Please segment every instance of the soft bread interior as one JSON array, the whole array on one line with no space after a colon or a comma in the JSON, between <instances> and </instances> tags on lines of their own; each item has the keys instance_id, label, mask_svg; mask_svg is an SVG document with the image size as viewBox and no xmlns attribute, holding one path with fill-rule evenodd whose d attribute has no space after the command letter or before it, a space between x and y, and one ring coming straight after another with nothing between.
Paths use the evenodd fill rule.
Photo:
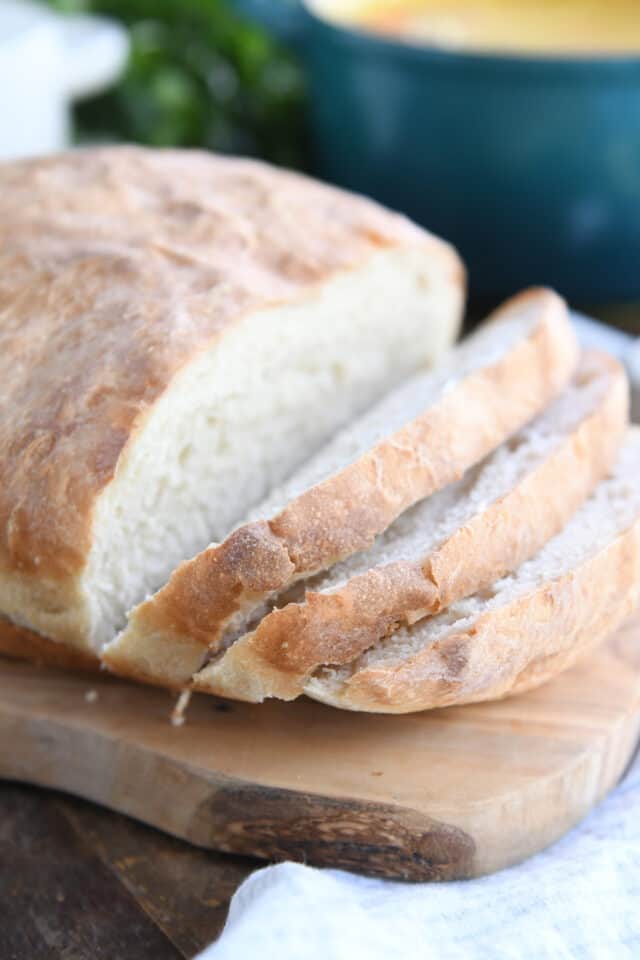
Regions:
<instances>
[{"instance_id":1,"label":"soft bread interior","mask_svg":"<svg viewBox=\"0 0 640 960\"><path fill-rule=\"evenodd\" d=\"M288 481L273 490L269 496L250 512L246 520L263 519L275 515L288 503L305 491L343 469L374 446L377 442L390 435L425 411L457 383L477 370L495 363L539 324L539 304L534 300L522 299L497 314L495 319L483 325L460 344L431 372L417 375L385 397L354 422L344 428L314 456L309 459Z\"/></svg>"},{"instance_id":2,"label":"soft bread interior","mask_svg":"<svg viewBox=\"0 0 640 960\"><path fill-rule=\"evenodd\" d=\"M178 687L189 682L210 656L231 645L275 604L292 599L290 592L302 580L367 547L411 504L457 479L470 464L478 461L549 402L568 382L577 365L579 350L564 302L550 290L529 290L506 303L475 336L448 355L437 370L412 376L330 440L325 447L255 509L222 544L214 544L180 566L159 592L130 612L127 627L103 651L105 664L116 672Z\"/></svg>"},{"instance_id":3,"label":"soft bread interior","mask_svg":"<svg viewBox=\"0 0 640 960\"><path fill-rule=\"evenodd\" d=\"M95 510L94 543L82 583L86 621L79 632L89 636L92 647L98 651L123 626L127 610L164 582L178 563L226 535L247 509L312 453L335 429L419 367L432 364L456 336L462 295L458 282L429 251L418 249L379 253L364 266L337 277L297 303L279 306L239 319L234 328L186 369L152 410L121 458L115 478L100 497ZM59 633L56 615L34 609L29 625L54 637ZM9 615L19 614L20 606L2 602Z\"/></svg>"},{"instance_id":4,"label":"soft bread interior","mask_svg":"<svg viewBox=\"0 0 640 960\"><path fill-rule=\"evenodd\" d=\"M383 566L402 560L416 561L426 556L478 514L507 494L528 474L538 468L599 404L610 388L611 372L609 365L599 363L599 355L593 354L584 359L573 382L544 412L519 431L481 463L469 469L461 480L426 499L404 513L376 542L371 549L349 558L313 580L310 585L315 592L330 592L338 590L351 578L367 573L371 568Z\"/></svg>"},{"instance_id":5,"label":"soft bread interior","mask_svg":"<svg viewBox=\"0 0 640 960\"><path fill-rule=\"evenodd\" d=\"M464 378L496 362L534 329L539 321L539 309L536 301L527 298L516 300L468 337L445 357L435 370L417 374L380 401L364 414L341 430L323 447L243 518L243 523L272 517L297 497L354 462L378 442L426 411ZM225 648L252 629L269 610L300 598L305 588L299 580L280 594L271 594L231 616L226 625L221 646ZM371 564L369 551L355 556L344 564L339 564L326 574L328 584L345 578L350 570L366 569ZM412 512L406 522L401 518L379 542L382 549L412 525ZM447 510L458 497L458 489L453 487L444 492L433 509L431 517ZM430 511L429 501L425 501L423 509Z\"/></svg>"},{"instance_id":6,"label":"soft bread interior","mask_svg":"<svg viewBox=\"0 0 640 960\"><path fill-rule=\"evenodd\" d=\"M469 469L462 479L409 509L367 550L298 585L297 595L279 596L275 609L250 633L245 634L195 678L202 689L211 683L213 691L234 694L249 690L256 699L274 695L287 699L300 691L305 679L318 665L347 663L402 624L422 619L439 593L438 603L445 605L483 587L524 561L558 530L613 464L623 438L628 392L623 369L606 355L592 351L584 356L573 381L561 396L478 465ZM575 463L574 476L565 483L562 472ZM283 644L279 661L276 643Z\"/></svg>"},{"instance_id":7,"label":"soft bread interior","mask_svg":"<svg viewBox=\"0 0 640 960\"><path fill-rule=\"evenodd\" d=\"M603 549L631 526L640 513L640 485L638 481L638 466L640 462L640 430L634 428L629 433L615 468L607 479L601 483L560 533L550 541L536 556L519 567L517 571L501 579L491 587L453 604L443 613L401 630L376 645L345 667L322 667L307 684L306 692L315 698L339 703L341 693L352 677L369 668L393 669L395 665L405 664L430 645L452 634L471 629L475 620L519 599L577 568Z\"/></svg>"}]
</instances>

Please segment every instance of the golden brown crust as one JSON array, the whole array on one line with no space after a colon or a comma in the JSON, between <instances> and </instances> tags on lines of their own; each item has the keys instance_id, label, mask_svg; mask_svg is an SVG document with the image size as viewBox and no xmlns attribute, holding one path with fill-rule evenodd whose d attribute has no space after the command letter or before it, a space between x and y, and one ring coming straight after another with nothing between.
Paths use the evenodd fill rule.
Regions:
<instances>
[{"instance_id":1,"label":"golden brown crust","mask_svg":"<svg viewBox=\"0 0 640 960\"><path fill-rule=\"evenodd\" d=\"M133 615L137 628L148 632L165 631L199 642L205 652L210 644L216 623L224 620L250 598L264 596L288 583L297 571L288 554L285 542L275 535L265 520L244 525L232 533L222 544L209 547L195 558L180 565L172 575L167 585L153 597L136 608Z\"/></svg>"},{"instance_id":2,"label":"golden brown crust","mask_svg":"<svg viewBox=\"0 0 640 960\"><path fill-rule=\"evenodd\" d=\"M92 673L100 672L101 666L99 659L95 656L54 641L0 618L0 654L8 656L14 659L28 660L39 665Z\"/></svg>"},{"instance_id":3,"label":"golden brown crust","mask_svg":"<svg viewBox=\"0 0 640 960\"><path fill-rule=\"evenodd\" d=\"M319 666L347 664L379 640L425 616L435 614L457 600L493 583L537 552L563 526L613 464L625 434L628 409L628 386L622 366L612 358L596 352L585 356L577 377L603 377L603 391L597 402L575 429L564 437L552 454L508 493L475 516L422 560L404 560L372 569L329 593L307 592L304 603L288 605L267 615L253 632L239 639L215 665L196 676L196 688L241 699L260 700L272 696L290 700L303 693L306 680Z\"/></svg>"},{"instance_id":4,"label":"golden brown crust","mask_svg":"<svg viewBox=\"0 0 640 960\"><path fill-rule=\"evenodd\" d=\"M365 549L408 507L459 478L469 466L479 461L508 435L541 410L572 376L577 360L577 346L564 302L549 290L530 290L512 299L495 315L518 311L527 300L540 312L540 322L533 334L495 362L470 375L452 389L445 391L440 401L335 476L314 487L290 503L269 525L284 543L299 575L307 575L332 565L337 560Z\"/></svg>"},{"instance_id":5,"label":"golden brown crust","mask_svg":"<svg viewBox=\"0 0 640 960\"><path fill-rule=\"evenodd\" d=\"M316 698L346 709L391 713L401 713L501 698L541 685L574 662L584 653L607 638L636 610L640 601L640 521L639 517L629 529L576 569L501 607L476 618L468 629L453 633L399 663L366 667L358 670L337 694L324 693L317 684L306 691Z\"/></svg>"},{"instance_id":6,"label":"golden brown crust","mask_svg":"<svg viewBox=\"0 0 640 960\"><path fill-rule=\"evenodd\" d=\"M532 332L494 361L464 378L417 418L381 441L344 469L296 497L277 516L261 524L240 528L221 546L210 548L179 568L163 589L133 611L126 631L105 652L105 663L116 672L129 676L140 670L141 659L160 683L187 683L191 675L201 667L208 649L218 650L230 618L251 608L265 594L285 589L296 579L307 576L367 547L410 505L455 480L545 406L565 386L576 367L578 348L565 304L555 293L543 289L526 291L505 304L495 317L529 307L538 315ZM173 656L170 673L163 653L173 645L185 652L181 662ZM196 640L203 644L199 655L194 655Z\"/></svg>"},{"instance_id":7,"label":"golden brown crust","mask_svg":"<svg viewBox=\"0 0 640 960\"><path fill-rule=\"evenodd\" d=\"M260 163L184 151L152 151L130 146L79 151L0 166L0 375L4 405L12 414L0 423L0 571L53 583L76 578L84 566L91 543L92 514L96 498L113 477L123 450L177 373L247 312L300 297L335 273L360 264L381 248L424 246L461 282L462 266L453 251L441 241L369 201Z\"/></svg>"}]
</instances>

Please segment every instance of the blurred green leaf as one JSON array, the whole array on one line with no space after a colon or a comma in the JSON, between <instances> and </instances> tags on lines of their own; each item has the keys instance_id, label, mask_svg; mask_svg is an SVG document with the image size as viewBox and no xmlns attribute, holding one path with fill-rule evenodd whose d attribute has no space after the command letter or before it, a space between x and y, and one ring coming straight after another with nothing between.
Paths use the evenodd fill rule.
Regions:
<instances>
[{"instance_id":1,"label":"blurred green leaf","mask_svg":"<svg viewBox=\"0 0 640 960\"><path fill-rule=\"evenodd\" d=\"M125 75L114 89L75 106L76 137L82 142L124 140L159 146L192 146L261 156L274 162L298 167L306 166L302 117L304 97L302 73L294 58L253 25L241 22L221 0L49 0L51 6L64 13L90 12L117 18L130 29L131 55Z\"/></svg>"}]
</instances>

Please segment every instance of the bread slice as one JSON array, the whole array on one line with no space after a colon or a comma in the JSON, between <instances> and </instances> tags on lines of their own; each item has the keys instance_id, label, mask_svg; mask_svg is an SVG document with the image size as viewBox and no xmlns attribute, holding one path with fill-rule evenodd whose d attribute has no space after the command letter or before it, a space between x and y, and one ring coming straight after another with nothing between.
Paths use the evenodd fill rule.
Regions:
<instances>
[{"instance_id":1,"label":"bread slice","mask_svg":"<svg viewBox=\"0 0 640 960\"><path fill-rule=\"evenodd\" d=\"M494 582L537 552L564 524L613 465L627 428L628 387L622 366L606 355L594 352L585 356L571 385L549 408L459 481L408 510L378 540L375 545L307 584L304 602L290 603L268 614L252 632L237 640L223 656L196 675L197 689L256 702L272 695L289 700L301 694L309 677L319 666L345 664L403 625L409 625Z\"/></svg>"},{"instance_id":2,"label":"bread slice","mask_svg":"<svg viewBox=\"0 0 640 960\"><path fill-rule=\"evenodd\" d=\"M296 582L366 548L408 507L458 478L549 402L572 376L577 360L577 344L564 302L549 290L533 290L517 297L498 311L491 321L458 347L437 370L411 379L344 430L262 505L221 544L215 544L178 569L163 589L132 612L126 629L104 652L105 663L118 673L179 687L188 683L207 656L246 631L250 619L265 612L265 604Z\"/></svg>"},{"instance_id":3,"label":"bread slice","mask_svg":"<svg viewBox=\"0 0 640 960\"><path fill-rule=\"evenodd\" d=\"M411 373L431 364L456 337L464 294L463 269L451 247L371 202L260 163L191 152L120 147L88 150L0 166L0 378L3 414L0 420L0 616L93 656L125 623L125 611L161 585L179 562L228 534L245 512L346 422ZM0 631L0 649L29 655L28 633Z\"/></svg>"},{"instance_id":4,"label":"bread slice","mask_svg":"<svg viewBox=\"0 0 640 960\"><path fill-rule=\"evenodd\" d=\"M396 633L345 667L321 668L307 684L304 691L311 697L346 709L398 713L499 698L535 688L572 664L580 655L609 636L639 606L640 593L640 428L632 427L614 469L556 537L514 573L487 589L452 605L445 612Z\"/></svg>"}]
</instances>

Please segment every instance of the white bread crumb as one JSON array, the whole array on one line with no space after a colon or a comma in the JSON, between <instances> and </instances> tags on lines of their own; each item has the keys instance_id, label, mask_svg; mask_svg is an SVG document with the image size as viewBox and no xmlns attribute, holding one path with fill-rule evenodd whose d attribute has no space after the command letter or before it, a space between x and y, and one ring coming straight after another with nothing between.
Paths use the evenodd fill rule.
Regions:
<instances>
[{"instance_id":1,"label":"white bread crumb","mask_svg":"<svg viewBox=\"0 0 640 960\"><path fill-rule=\"evenodd\" d=\"M183 690L176 701L174 708L171 714L171 722L172 726L177 727L184 725L185 721L185 714L191 698L192 691L188 690Z\"/></svg>"}]
</instances>

